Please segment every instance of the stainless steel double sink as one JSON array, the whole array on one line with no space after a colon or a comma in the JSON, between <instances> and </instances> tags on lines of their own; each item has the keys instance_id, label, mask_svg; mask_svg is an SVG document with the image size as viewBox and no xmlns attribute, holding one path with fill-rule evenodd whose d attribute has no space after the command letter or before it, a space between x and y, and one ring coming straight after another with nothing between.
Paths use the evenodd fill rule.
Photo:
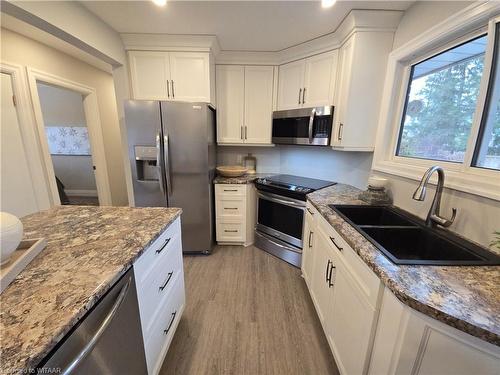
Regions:
<instances>
[{"instance_id":1,"label":"stainless steel double sink","mask_svg":"<svg viewBox=\"0 0 500 375\"><path fill-rule=\"evenodd\" d=\"M412 265L452 265L461 266L472 265L476 266L483 265L500 265L500 256L443 229L427 227L423 221L404 211L393 207L383 206L341 205L329 205L333 210L354 227L369 241L374 245L388 258L395 264Z\"/></svg>"}]
</instances>

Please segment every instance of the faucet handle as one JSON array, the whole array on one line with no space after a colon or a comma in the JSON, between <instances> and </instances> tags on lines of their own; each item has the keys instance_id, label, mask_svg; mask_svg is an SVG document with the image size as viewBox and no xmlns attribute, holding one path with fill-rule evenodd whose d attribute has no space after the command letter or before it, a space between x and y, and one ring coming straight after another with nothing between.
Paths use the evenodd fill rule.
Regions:
<instances>
[{"instance_id":1,"label":"faucet handle","mask_svg":"<svg viewBox=\"0 0 500 375\"><path fill-rule=\"evenodd\" d=\"M431 220L439 225L443 227L449 227L454 221L456 217L457 210L456 208L452 208L452 217L449 219L444 218L434 214L432 215L431 216Z\"/></svg>"}]
</instances>

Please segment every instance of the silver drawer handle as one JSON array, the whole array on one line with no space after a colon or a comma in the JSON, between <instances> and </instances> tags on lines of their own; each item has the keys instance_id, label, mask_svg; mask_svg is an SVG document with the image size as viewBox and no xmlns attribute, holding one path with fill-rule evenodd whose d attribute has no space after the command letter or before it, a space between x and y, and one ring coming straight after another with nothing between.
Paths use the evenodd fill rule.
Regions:
<instances>
[{"instance_id":1,"label":"silver drawer handle","mask_svg":"<svg viewBox=\"0 0 500 375\"><path fill-rule=\"evenodd\" d=\"M235 189L225 189L222 191L227 192L236 192L239 190Z\"/></svg>"},{"instance_id":2,"label":"silver drawer handle","mask_svg":"<svg viewBox=\"0 0 500 375\"><path fill-rule=\"evenodd\" d=\"M224 207L225 210L236 210L239 208L228 207Z\"/></svg>"},{"instance_id":3,"label":"silver drawer handle","mask_svg":"<svg viewBox=\"0 0 500 375\"><path fill-rule=\"evenodd\" d=\"M343 247L341 247L338 245L337 244L334 238L332 237L330 237L330 239L335 246L339 251L342 251L343 249Z\"/></svg>"},{"instance_id":4,"label":"silver drawer handle","mask_svg":"<svg viewBox=\"0 0 500 375\"><path fill-rule=\"evenodd\" d=\"M163 285L159 287L159 290L162 291L165 289L172 277L173 273L173 271L168 273L168 277L167 279Z\"/></svg>"},{"instance_id":5,"label":"silver drawer handle","mask_svg":"<svg viewBox=\"0 0 500 375\"><path fill-rule=\"evenodd\" d=\"M61 373L64 375L68 375L72 373L79 365L92 351L97 344L100 339L115 316L118 310L122 304L127 294L132 278L131 280L131 276L126 283L122 288L112 307L93 336L84 347Z\"/></svg>"},{"instance_id":6,"label":"silver drawer handle","mask_svg":"<svg viewBox=\"0 0 500 375\"><path fill-rule=\"evenodd\" d=\"M224 230L224 232L229 233L236 233L239 231L237 230Z\"/></svg>"},{"instance_id":7,"label":"silver drawer handle","mask_svg":"<svg viewBox=\"0 0 500 375\"><path fill-rule=\"evenodd\" d=\"M307 206L307 211L312 215L314 215L314 212L308 207Z\"/></svg>"},{"instance_id":8,"label":"silver drawer handle","mask_svg":"<svg viewBox=\"0 0 500 375\"><path fill-rule=\"evenodd\" d=\"M164 334L168 334L169 330L170 330L175 319L177 312L178 311L176 311L171 314L172 316L170 322L167 327L164 331Z\"/></svg>"},{"instance_id":9,"label":"silver drawer handle","mask_svg":"<svg viewBox=\"0 0 500 375\"><path fill-rule=\"evenodd\" d=\"M171 238L167 238L164 242L162 246L158 249L156 250L156 254L160 254L168 244L170 242Z\"/></svg>"}]
</instances>

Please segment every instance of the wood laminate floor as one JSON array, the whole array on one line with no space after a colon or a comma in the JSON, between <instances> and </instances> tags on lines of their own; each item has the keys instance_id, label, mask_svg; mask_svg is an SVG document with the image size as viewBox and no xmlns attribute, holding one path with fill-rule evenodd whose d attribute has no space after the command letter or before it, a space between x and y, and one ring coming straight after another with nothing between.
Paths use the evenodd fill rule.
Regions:
<instances>
[{"instance_id":1,"label":"wood laminate floor","mask_svg":"<svg viewBox=\"0 0 500 375\"><path fill-rule=\"evenodd\" d=\"M161 371L160 375L175 374L183 375L226 374L266 374L306 375L339 374L335 364L306 286L299 270L263 251L253 247L224 246L216 248L211 256L185 256L184 261L186 288L186 307Z\"/></svg>"}]
</instances>

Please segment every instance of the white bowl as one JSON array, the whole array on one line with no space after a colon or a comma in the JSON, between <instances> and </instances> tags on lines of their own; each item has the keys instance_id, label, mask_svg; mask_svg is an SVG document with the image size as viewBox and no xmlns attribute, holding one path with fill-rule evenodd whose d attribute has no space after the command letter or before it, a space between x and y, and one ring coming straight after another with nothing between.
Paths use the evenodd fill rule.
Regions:
<instances>
[{"instance_id":1,"label":"white bowl","mask_svg":"<svg viewBox=\"0 0 500 375\"><path fill-rule=\"evenodd\" d=\"M237 177L242 176L246 174L248 170L246 167L238 166L219 166L215 168L219 174L224 177Z\"/></svg>"},{"instance_id":2,"label":"white bowl","mask_svg":"<svg viewBox=\"0 0 500 375\"><path fill-rule=\"evenodd\" d=\"M385 178L380 177L376 176L370 176L368 180L368 184L370 188L371 187L375 189L381 189L385 187L386 187L388 180Z\"/></svg>"},{"instance_id":3,"label":"white bowl","mask_svg":"<svg viewBox=\"0 0 500 375\"><path fill-rule=\"evenodd\" d=\"M0 212L0 264L4 264L8 262L11 255L17 248L22 239L23 235L23 226L20 220L15 216L11 214L4 212Z\"/></svg>"}]
</instances>

